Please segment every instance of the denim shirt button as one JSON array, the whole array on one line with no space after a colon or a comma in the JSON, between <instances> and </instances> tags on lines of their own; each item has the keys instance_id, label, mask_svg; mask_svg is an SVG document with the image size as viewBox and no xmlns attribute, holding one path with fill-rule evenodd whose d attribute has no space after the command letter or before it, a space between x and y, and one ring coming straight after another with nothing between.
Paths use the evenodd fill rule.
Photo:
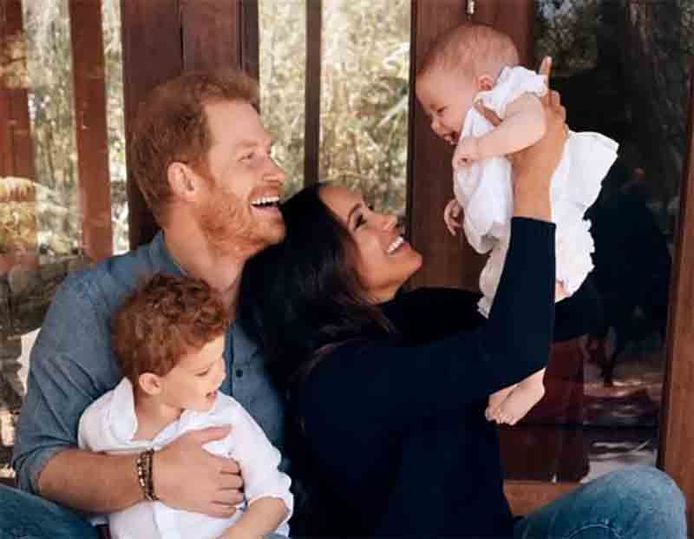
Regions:
<instances>
[{"instance_id":1,"label":"denim shirt button","mask_svg":"<svg viewBox=\"0 0 694 539\"><path fill-rule=\"evenodd\" d=\"M241 378L243 375L243 370L241 369L236 369L235 373L236 377Z\"/></svg>"}]
</instances>

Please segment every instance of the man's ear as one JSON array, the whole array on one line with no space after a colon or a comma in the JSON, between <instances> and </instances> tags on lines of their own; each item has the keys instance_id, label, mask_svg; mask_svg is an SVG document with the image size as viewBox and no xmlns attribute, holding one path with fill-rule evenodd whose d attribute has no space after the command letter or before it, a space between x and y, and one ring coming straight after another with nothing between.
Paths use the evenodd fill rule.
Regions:
<instances>
[{"instance_id":1,"label":"man's ear","mask_svg":"<svg viewBox=\"0 0 694 539\"><path fill-rule=\"evenodd\" d=\"M484 75L479 76L477 80L477 91L487 91L491 90L494 86L494 81L491 76L486 74L482 74Z\"/></svg>"},{"instance_id":2,"label":"man's ear","mask_svg":"<svg viewBox=\"0 0 694 539\"><path fill-rule=\"evenodd\" d=\"M147 395L154 396L160 394L162 390L162 382L161 378L157 375L153 373L149 372L141 373L138 379L138 384L142 391L144 391Z\"/></svg>"},{"instance_id":3,"label":"man's ear","mask_svg":"<svg viewBox=\"0 0 694 539\"><path fill-rule=\"evenodd\" d=\"M189 200L196 195L198 178L189 166L180 162L172 162L167 169L167 178L171 191L178 199Z\"/></svg>"}]
</instances>

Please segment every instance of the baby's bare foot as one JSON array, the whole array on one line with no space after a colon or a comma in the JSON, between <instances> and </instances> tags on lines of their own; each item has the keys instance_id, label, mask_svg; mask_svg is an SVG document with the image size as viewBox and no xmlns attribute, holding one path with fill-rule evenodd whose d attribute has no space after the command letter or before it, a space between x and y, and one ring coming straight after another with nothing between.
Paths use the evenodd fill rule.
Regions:
<instances>
[{"instance_id":1,"label":"baby's bare foot","mask_svg":"<svg viewBox=\"0 0 694 539\"><path fill-rule=\"evenodd\" d=\"M542 383L525 384L521 383L509 394L507 398L496 407L490 414L492 420L499 424L507 424L513 426L525 416L542 398L545 392L544 387Z\"/></svg>"},{"instance_id":2,"label":"baby's bare foot","mask_svg":"<svg viewBox=\"0 0 694 539\"><path fill-rule=\"evenodd\" d=\"M489 396L488 405L487 409L485 411L485 416L488 421L493 421L495 420L493 416L494 413L499 407L508 397L517 386L517 384L502 389L496 392Z\"/></svg>"}]
</instances>

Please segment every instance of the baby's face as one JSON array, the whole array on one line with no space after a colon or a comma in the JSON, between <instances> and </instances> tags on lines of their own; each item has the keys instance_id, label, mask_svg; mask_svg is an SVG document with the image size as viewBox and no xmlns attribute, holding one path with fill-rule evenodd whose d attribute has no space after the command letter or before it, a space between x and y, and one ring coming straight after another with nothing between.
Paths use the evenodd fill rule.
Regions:
<instances>
[{"instance_id":1,"label":"baby's face","mask_svg":"<svg viewBox=\"0 0 694 539\"><path fill-rule=\"evenodd\" d=\"M416 85L416 95L425 112L430 119L432 130L441 138L453 146L457 143L467 112L473 104L473 100L477 92L474 80L446 70L442 68L435 68L417 78Z\"/></svg>"}]
</instances>

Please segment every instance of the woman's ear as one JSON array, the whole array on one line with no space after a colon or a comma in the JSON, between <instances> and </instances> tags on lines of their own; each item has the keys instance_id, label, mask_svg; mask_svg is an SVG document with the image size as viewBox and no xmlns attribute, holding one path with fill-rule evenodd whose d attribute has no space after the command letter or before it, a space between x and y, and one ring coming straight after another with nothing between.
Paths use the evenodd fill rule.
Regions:
<instances>
[{"instance_id":1,"label":"woman's ear","mask_svg":"<svg viewBox=\"0 0 694 539\"><path fill-rule=\"evenodd\" d=\"M180 162L172 162L167 169L167 178L171 191L178 199L189 200L196 195L197 187L197 177L189 166Z\"/></svg>"},{"instance_id":2,"label":"woman's ear","mask_svg":"<svg viewBox=\"0 0 694 539\"><path fill-rule=\"evenodd\" d=\"M147 395L154 396L160 394L162 389L162 383L161 378L157 375L150 372L146 372L141 374L138 378L138 384L141 390L145 392Z\"/></svg>"},{"instance_id":3,"label":"woman's ear","mask_svg":"<svg viewBox=\"0 0 694 539\"><path fill-rule=\"evenodd\" d=\"M477 80L477 91L487 91L491 90L494 86L494 81L491 76L486 74L482 74L484 75L479 76Z\"/></svg>"}]
</instances>

